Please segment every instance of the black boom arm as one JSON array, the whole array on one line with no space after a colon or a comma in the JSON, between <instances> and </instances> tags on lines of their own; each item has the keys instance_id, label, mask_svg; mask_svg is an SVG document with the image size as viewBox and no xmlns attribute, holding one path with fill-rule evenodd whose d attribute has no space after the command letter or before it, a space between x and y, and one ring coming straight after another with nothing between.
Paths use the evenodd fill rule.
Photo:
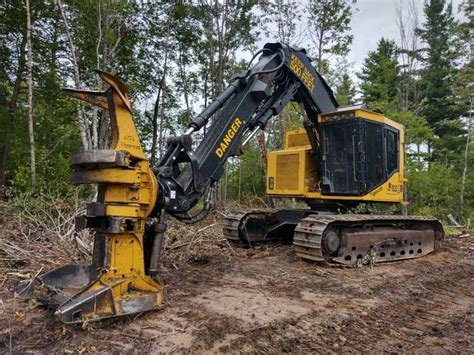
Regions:
<instances>
[{"instance_id":1,"label":"black boom arm","mask_svg":"<svg viewBox=\"0 0 474 355\"><path fill-rule=\"evenodd\" d=\"M281 112L290 101L295 101L304 109L309 126L315 127L317 123L317 114L326 112L335 111L338 105L330 89L324 80L314 69L304 50L292 48L278 43L269 43L253 57L252 61L260 54L258 62L247 71L236 76L225 90L189 124L189 128L183 136L169 138L167 149L157 168L158 181L160 185L159 208L173 215L188 211L196 204L206 188L221 178L224 165L228 158L238 154L243 142L245 143L260 129L264 129L269 119ZM192 133L200 130L215 114L216 116L207 134L194 151L192 147Z\"/></svg>"}]
</instances>

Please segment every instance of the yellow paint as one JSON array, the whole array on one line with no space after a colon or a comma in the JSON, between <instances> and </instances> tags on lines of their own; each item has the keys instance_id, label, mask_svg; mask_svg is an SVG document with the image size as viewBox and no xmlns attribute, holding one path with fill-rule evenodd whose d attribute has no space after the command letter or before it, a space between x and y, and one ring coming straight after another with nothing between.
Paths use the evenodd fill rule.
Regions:
<instances>
[{"instance_id":1,"label":"yellow paint","mask_svg":"<svg viewBox=\"0 0 474 355\"><path fill-rule=\"evenodd\" d=\"M304 129L286 132L285 149L268 153L267 165L267 194L276 197L283 197L307 199L317 199L347 201L362 201L404 203L403 188L407 181L405 174L405 149L404 128L401 124L387 118L380 114L361 109L346 111L342 111L320 115L317 120L321 123L337 115L345 114L355 118L366 119L386 124L399 130L400 138L399 153L399 170L395 173L384 183L363 196L346 196L322 195L319 188L319 180L316 167L317 163L309 142L309 138L304 139L300 136L307 133ZM291 155L298 155L298 160L291 167L291 174L286 168L282 169L278 162ZM274 180L273 189L269 189L269 180L271 176ZM290 174L292 179L287 179Z\"/></svg>"},{"instance_id":2,"label":"yellow paint","mask_svg":"<svg viewBox=\"0 0 474 355\"><path fill-rule=\"evenodd\" d=\"M107 101L104 100L98 97L97 97L89 91L85 90L73 89L64 89L65 92L69 95L77 99L81 100L108 110L109 108Z\"/></svg>"},{"instance_id":3,"label":"yellow paint","mask_svg":"<svg viewBox=\"0 0 474 355\"><path fill-rule=\"evenodd\" d=\"M291 54L289 64L290 69L295 75L299 77L306 87L311 91L313 91L315 86L315 80L312 74L309 70L304 64L298 57L296 54Z\"/></svg>"},{"instance_id":4,"label":"yellow paint","mask_svg":"<svg viewBox=\"0 0 474 355\"><path fill-rule=\"evenodd\" d=\"M307 133L305 129L300 129L296 130L286 132L285 145L285 149L300 148L310 148L310 142Z\"/></svg>"},{"instance_id":5,"label":"yellow paint","mask_svg":"<svg viewBox=\"0 0 474 355\"><path fill-rule=\"evenodd\" d=\"M99 202L105 206L105 216L121 218L120 233L104 233L98 230L96 235L106 248L106 265L97 279L77 295L97 292L106 285L113 290L113 304L108 303L102 304L90 314L91 318L101 317L107 314L120 314L120 302L125 299L143 300L151 294L157 295L153 307L158 307L163 301L163 284L145 274L144 247L145 218L149 216L155 205L158 193L158 183L144 154L134 122L126 87L110 74L99 72L100 77L109 84L110 88L103 93L81 91L77 93L73 91L67 92L76 98L92 103L109 110L111 122L112 140L111 149L127 153L126 166L92 166L88 170L77 166L72 174L73 181L79 184L99 183ZM106 102L99 97L107 97Z\"/></svg>"},{"instance_id":6,"label":"yellow paint","mask_svg":"<svg viewBox=\"0 0 474 355\"><path fill-rule=\"evenodd\" d=\"M371 111L364 109L356 109L354 110L340 111L336 111L318 115L318 122L322 123L327 121L339 117L337 116L351 115L354 117L386 124L387 125L401 131L405 131L403 125L390 119L386 117L382 114Z\"/></svg>"},{"instance_id":7,"label":"yellow paint","mask_svg":"<svg viewBox=\"0 0 474 355\"><path fill-rule=\"evenodd\" d=\"M305 197L306 193L315 188L316 184L315 176L316 174L316 163L311 156L311 148L309 146L301 148L293 148L285 150L270 152L267 159L267 193L276 197ZM269 177L274 177L274 189L269 189L268 185ZM292 159L285 164L280 163L288 157Z\"/></svg>"},{"instance_id":8,"label":"yellow paint","mask_svg":"<svg viewBox=\"0 0 474 355\"><path fill-rule=\"evenodd\" d=\"M227 130L226 134L215 151L216 156L220 158L222 158L224 154L233 140L235 136L242 124L240 118L236 117L230 128Z\"/></svg>"}]
</instances>

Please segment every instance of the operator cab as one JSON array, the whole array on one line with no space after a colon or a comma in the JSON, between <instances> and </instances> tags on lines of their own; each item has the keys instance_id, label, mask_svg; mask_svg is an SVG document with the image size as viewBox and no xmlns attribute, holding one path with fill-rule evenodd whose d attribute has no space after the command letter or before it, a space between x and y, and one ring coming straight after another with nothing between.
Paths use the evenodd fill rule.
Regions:
<instances>
[{"instance_id":1,"label":"operator cab","mask_svg":"<svg viewBox=\"0 0 474 355\"><path fill-rule=\"evenodd\" d=\"M319 157L320 185L321 193L327 195L343 195L360 196L368 193L384 183L400 169L400 125L382 115L359 108L343 110L319 115L318 120L318 131L320 142Z\"/></svg>"}]
</instances>

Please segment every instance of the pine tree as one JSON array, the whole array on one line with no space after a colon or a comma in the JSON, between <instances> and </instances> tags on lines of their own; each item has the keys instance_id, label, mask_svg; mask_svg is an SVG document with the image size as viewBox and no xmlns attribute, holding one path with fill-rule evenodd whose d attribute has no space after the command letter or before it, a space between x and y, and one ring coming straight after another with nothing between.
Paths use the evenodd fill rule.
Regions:
<instances>
[{"instance_id":1,"label":"pine tree","mask_svg":"<svg viewBox=\"0 0 474 355\"><path fill-rule=\"evenodd\" d=\"M340 84L336 88L336 98L339 104L343 106L350 105L354 104L354 99L356 92L354 84L348 73L343 73Z\"/></svg>"},{"instance_id":2,"label":"pine tree","mask_svg":"<svg viewBox=\"0 0 474 355\"><path fill-rule=\"evenodd\" d=\"M430 0L425 3L424 12L426 20L422 28L416 30L426 47L422 50L424 67L421 73L421 77L424 94L420 112L432 127L436 135L441 138L458 135L463 132L460 129L459 115L452 89L453 80L455 72L455 61L460 55L454 50L452 41L454 37L453 30L456 24L452 12L452 4L442 0Z\"/></svg>"},{"instance_id":3,"label":"pine tree","mask_svg":"<svg viewBox=\"0 0 474 355\"><path fill-rule=\"evenodd\" d=\"M467 21L459 26L462 42L466 51L467 63L458 71L453 90L457 99L457 104L462 115L466 132L464 139L464 151L462 155L462 162L460 168L461 172L460 193L459 216L469 218L469 212L474 211L474 175L472 172L472 167L474 163L474 156L472 146L474 126L473 122L474 102L474 46L474 3L468 0L464 5Z\"/></svg>"},{"instance_id":4,"label":"pine tree","mask_svg":"<svg viewBox=\"0 0 474 355\"><path fill-rule=\"evenodd\" d=\"M395 42L382 38L379 42L376 50L369 53L364 62L362 72L358 75L362 81L360 87L362 92L363 100L371 110L387 113L396 111L398 103L398 93L397 82L399 75L399 71L397 59L397 47Z\"/></svg>"}]
</instances>

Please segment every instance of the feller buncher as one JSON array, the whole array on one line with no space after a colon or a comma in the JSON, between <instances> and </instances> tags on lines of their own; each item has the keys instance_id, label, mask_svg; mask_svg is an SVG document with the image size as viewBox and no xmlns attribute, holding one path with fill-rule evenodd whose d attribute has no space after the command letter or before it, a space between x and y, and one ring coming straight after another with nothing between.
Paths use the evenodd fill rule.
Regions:
<instances>
[{"instance_id":1,"label":"feller buncher","mask_svg":"<svg viewBox=\"0 0 474 355\"><path fill-rule=\"evenodd\" d=\"M354 265L369 256L374 263L419 257L436 250L443 238L442 225L432 218L395 215L361 215L352 212L359 203L380 203L403 204L406 179L404 173L404 127L380 114L357 107L339 107L330 88L313 67L305 51L277 43L269 43L254 55L249 69L235 76L228 87L191 122L183 135L168 139L166 152L157 166L151 167L142 148L133 120L131 106L126 87L110 74L99 72L100 77L110 86L105 92L65 89L69 95L108 110L111 122L112 140L111 149L81 152L72 158L72 184L98 184L98 199L88 205L86 215L76 221L77 228L91 228L95 230L92 264L87 266L67 265L42 275L40 280L47 290L39 300L54 308L58 319L65 323L81 323L157 309L163 302L163 285L159 277L159 261L166 225L164 220L166 214L189 224L204 219L211 209L210 190L223 174L223 167L228 158L240 154L246 144L292 101L300 106L304 116L304 129L288 133L284 150L269 153L268 160L267 193L274 197L297 198L307 203L307 209L257 210L231 213L223 222L224 233L227 238L249 244L285 237L292 241L299 257L333 264ZM193 134L209 123L208 132L197 145L193 144ZM202 210L190 216L190 210L204 197Z\"/></svg>"}]
</instances>

